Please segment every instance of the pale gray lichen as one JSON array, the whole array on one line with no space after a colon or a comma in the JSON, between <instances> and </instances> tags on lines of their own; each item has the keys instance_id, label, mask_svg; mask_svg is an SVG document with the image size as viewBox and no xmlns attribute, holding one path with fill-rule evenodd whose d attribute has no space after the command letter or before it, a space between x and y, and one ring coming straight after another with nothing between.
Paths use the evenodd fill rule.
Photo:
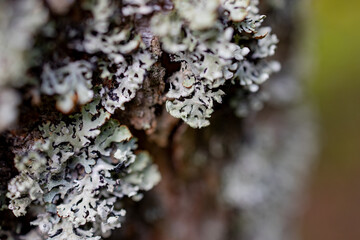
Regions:
<instances>
[{"instance_id":1,"label":"pale gray lichen","mask_svg":"<svg viewBox=\"0 0 360 240\"><path fill-rule=\"evenodd\" d=\"M182 66L179 72L174 73L170 80L170 89L167 95L169 99L166 104L167 109L173 117L181 118L192 127L203 127L209 125L209 119L213 110L213 100L221 103L221 96L225 93L220 89L229 79L234 84L239 82L245 91L256 92L261 84L266 81L271 73L279 70L279 65L275 62L268 62L262 59L273 55L278 41L275 35L270 35L271 27L259 28L264 17L257 14L257 1L243 0L231 1L225 0L215 1L175 1L175 6L173 11L156 15L152 19L152 28L154 33L159 36L164 50L170 54L173 61L181 62Z\"/></svg>"},{"instance_id":2,"label":"pale gray lichen","mask_svg":"<svg viewBox=\"0 0 360 240\"><path fill-rule=\"evenodd\" d=\"M225 14L228 15L228 18L233 21L238 22L239 22L245 19L248 14L249 7L251 0L221 0L222 7L224 8L226 12Z\"/></svg>"},{"instance_id":3,"label":"pale gray lichen","mask_svg":"<svg viewBox=\"0 0 360 240\"><path fill-rule=\"evenodd\" d=\"M82 105L92 100L93 96L92 84L93 78L93 71L97 71L101 73L99 77L103 82L102 100L102 104L108 112L113 113L117 109L124 109L124 103L131 101L135 96L136 92L141 86L143 82L147 71L152 65L155 62L152 55L146 48L139 33L136 32L133 24L128 19L128 24L124 25L120 20L122 16L120 12L116 10L118 3L115 1L107 0L101 1L97 0L84 2L82 9L90 11L91 15L85 25L84 32L80 32L76 29L72 29L68 34L70 39L68 43L68 47L87 54L89 60L82 60L71 62L65 59L62 67L53 69L50 63L46 63L43 67L41 91L48 95L56 95L58 109L64 113L70 113L77 104ZM147 6L148 1L123 1L122 8L123 14L130 18L134 18L139 14L146 14L151 13L157 6ZM106 84L114 80L114 83ZM80 36L73 39L73 36ZM55 54L55 59L59 60ZM46 26L51 29L51 26Z\"/></svg>"},{"instance_id":4,"label":"pale gray lichen","mask_svg":"<svg viewBox=\"0 0 360 240\"><path fill-rule=\"evenodd\" d=\"M184 69L188 66L183 63L182 71L175 73L170 79L170 89L167 97L175 100L166 102L166 110L173 116L179 118L187 119L187 123L192 127L202 127L210 125L208 119L213 111L214 101L221 103L224 92L220 90L213 91L212 89L207 89L200 82L196 82L194 75L190 70Z\"/></svg>"},{"instance_id":5,"label":"pale gray lichen","mask_svg":"<svg viewBox=\"0 0 360 240\"><path fill-rule=\"evenodd\" d=\"M220 88L230 81L235 84L239 82L243 90L256 92L261 84L266 81L271 73L278 71L279 65L274 62L268 62L265 58L274 54L278 40L269 27L260 27L265 17L258 14L258 0L220 0L200 1L188 0L184 1L174 0L172 10L162 9L162 2L143 0L117 2L110 0L89 0L83 2L79 9L90 12L83 26L83 30L72 28L65 33L68 47L86 55L86 60L67 60L71 57L59 57L60 54L54 53L53 61L61 62L60 67L56 66L50 61L43 65L41 88L43 93L56 96L58 109L65 113L71 112L77 104L83 105L92 100L94 81L99 87L99 78L103 85L101 104L111 115L118 109L124 110L124 104L135 98L137 91L141 88L148 71L157 60L158 56L150 51L146 38L158 37L161 45L160 49L171 55L172 61L179 62L188 70L192 72L192 83L180 78L188 74L175 74L178 81L192 89L191 94L187 89L181 98L174 98L174 91L182 91L182 88L170 88L168 95L167 109L173 116L181 118L192 127L203 127L208 125L213 107L212 101L220 102L224 93ZM31 18L32 24L25 37L19 37L25 41L19 51L28 48L32 33L46 20L46 12L40 2L34 1L34 6L30 13L39 12L38 18ZM151 27L144 32L136 23L141 18L149 20ZM47 32L54 30L52 24L47 24L42 31ZM202 104L200 99L212 99ZM93 71L99 73L94 80ZM16 29L24 29L21 24ZM168 81L174 83L173 76ZM4 30L8 29L5 21ZM198 86L193 88L190 84ZM3 41L8 42L7 38Z\"/></svg>"},{"instance_id":6,"label":"pale gray lichen","mask_svg":"<svg viewBox=\"0 0 360 240\"><path fill-rule=\"evenodd\" d=\"M84 51L90 54L102 53L109 59L101 61L100 68L101 73L100 77L104 82L116 80L114 84L104 86L102 93L102 104L108 112L113 113L117 109L124 109L124 103L131 101L142 84L145 78L146 72L151 66L155 62L150 53L146 48L139 34L135 32L134 25L130 23L124 27L119 26L110 28L110 24L117 18L121 18L121 15L117 12L113 1L108 0L104 1L93 1L92 5L89 3L84 7L89 9L92 14L92 18L87 25L84 36L84 40L75 44L76 50ZM121 10L124 15L133 19L138 14L143 15L151 13L156 7L147 5L149 1L143 0L135 1L123 1ZM109 71L109 67L115 67L116 71Z\"/></svg>"},{"instance_id":7,"label":"pale gray lichen","mask_svg":"<svg viewBox=\"0 0 360 240\"><path fill-rule=\"evenodd\" d=\"M114 19L120 16L114 1L87 1L83 7L91 10L92 16L86 26L83 39L69 42L69 47L89 55L88 59L75 61L70 58L59 59L55 52L53 59L42 66L41 83L42 94L55 95L58 109L65 114L71 112L77 104L84 105L80 113L70 116L68 120L55 123L49 121L40 126L41 138L19 152L15 159L15 166L20 173L9 182L7 196L10 200L9 208L17 216L23 216L29 207L38 217L32 224L39 227L28 234L24 238L75 239L97 239L108 236L113 229L120 227L126 213L119 200L126 197L138 201L143 197L141 191L148 191L159 182L160 176L156 166L152 164L150 155L145 152L133 153L137 149L136 140L132 136L128 128L113 120L108 120L117 108L124 108L124 103L132 100L145 78L147 70L154 62L138 34L133 35L134 27L130 25L123 28L113 27ZM124 2L123 14L133 17L139 14L147 14L151 12L146 6L148 1L138 1L136 2ZM98 88L93 85L95 69L101 72L99 78L103 80L103 87ZM53 30L50 23L44 31ZM76 30L72 30L71 35L77 35ZM108 85L109 79L116 81Z\"/></svg>"},{"instance_id":8,"label":"pale gray lichen","mask_svg":"<svg viewBox=\"0 0 360 240\"><path fill-rule=\"evenodd\" d=\"M150 5L151 0L125 0L123 1L124 7L122 8L122 12L124 16L129 16L138 14L139 15L146 15L151 13L156 10L159 10L160 8L158 6Z\"/></svg>"},{"instance_id":9,"label":"pale gray lichen","mask_svg":"<svg viewBox=\"0 0 360 240\"><path fill-rule=\"evenodd\" d=\"M74 102L82 105L92 100L94 94L93 94L91 81L92 75L92 65L86 61L82 60L80 61L72 62L68 63L64 66L56 69L51 69L50 64L45 64L43 68L42 77L42 84L41 89L43 93L50 95L58 95L57 100L57 108L65 113L69 113L74 107Z\"/></svg>"},{"instance_id":10,"label":"pale gray lichen","mask_svg":"<svg viewBox=\"0 0 360 240\"><path fill-rule=\"evenodd\" d=\"M239 63L238 67L234 75L236 78L236 80L240 82L240 85L247 89L251 92L257 92L259 88L259 84L260 85L266 81L273 72L276 72L280 70L280 65L278 62L274 61L269 62L265 61L260 61L256 64L251 62L245 61L240 63Z\"/></svg>"},{"instance_id":11,"label":"pale gray lichen","mask_svg":"<svg viewBox=\"0 0 360 240\"><path fill-rule=\"evenodd\" d=\"M50 55L36 62L32 74L39 75L42 94L54 95L58 111L69 113L81 107L81 112L70 116L62 116L63 121L49 121L39 126L41 137L17 153L14 165L20 173L9 182L7 196L10 200L9 207L17 217L26 214L28 207L38 215L33 224L38 227L28 234L27 238L70 239L97 239L108 236L112 230L121 226L125 213L120 201L126 197L137 201L142 198L141 192L149 190L161 179L157 169L146 152L133 153L137 148L136 141L127 127L110 118L115 111L125 109L125 103L133 100L155 62L165 65L160 58L161 52L170 56L171 61L180 63L181 69L171 73L166 82L168 86L166 109L172 116L183 119L190 127L199 128L207 126L215 105L222 102L225 84L241 85L241 91L256 92L261 84L268 79L271 73L279 70L279 63L264 60L273 54L278 41L275 35L270 34L271 29L261 27L264 16L258 14L257 0L173 0L174 8L165 8L166 3L149 0L122 1L102 0L83 1L76 9L85 20L81 24L64 21L60 23L50 22L42 30L44 40L66 25L60 43L69 49L60 53L60 49L40 50ZM0 52L1 68L14 60L16 64L0 78L0 87L23 75L26 68L20 58L31 45L32 35L46 20L46 13L40 1L32 0L29 6L31 18L27 29L26 21L22 20L13 29L25 31L21 34L12 32L9 20L0 25L1 31L9 32L23 41L13 48L6 49L4 56ZM153 40L159 41L157 54L150 49ZM0 43L11 45L9 39L0 36ZM147 26L137 26L141 18L145 19ZM14 114L9 114L9 119L3 126L14 120ZM8 56L16 58L8 60ZM163 98L162 92L158 98Z\"/></svg>"},{"instance_id":12,"label":"pale gray lichen","mask_svg":"<svg viewBox=\"0 0 360 240\"><path fill-rule=\"evenodd\" d=\"M43 138L34 143L29 151L24 152L15 158L16 167L21 173L9 182L7 197L11 199L9 207L16 216L25 215L27 206L38 205L43 206L44 214L39 215L37 220L32 223L40 228L39 234L54 239L101 239L95 236L108 236L113 229L120 227L126 211L115 204L124 197L128 197L138 200L142 197L140 192L149 190L161 179L156 166L152 164L150 156L144 152L136 153L132 152L137 148L136 141L126 126L122 126L115 120L106 121L110 114L102 109L97 110L100 100L98 99L82 108L82 113L73 116L70 124L61 121L58 125L47 123L40 127ZM91 229L86 228L92 225Z\"/></svg>"},{"instance_id":13,"label":"pale gray lichen","mask_svg":"<svg viewBox=\"0 0 360 240\"><path fill-rule=\"evenodd\" d=\"M174 3L178 13L181 18L189 22L189 27L194 30L198 30L205 29L212 27L216 20L217 16L217 12L219 5L219 0L185 0L181 1L179 0L175 0Z\"/></svg>"},{"instance_id":14,"label":"pale gray lichen","mask_svg":"<svg viewBox=\"0 0 360 240\"><path fill-rule=\"evenodd\" d=\"M108 112L113 113L116 109L120 109L124 110L124 103L131 101L135 96L137 91L141 86L144 80L146 75L146 71L154 62L149 53L144 52L140 52L134 56L133 54L132 65L125 62L116 65L117 69L115 73L111 73L105 65L102 70L101 78L106 79L112 79L115 83L112 85L118 85L114 87L109 87L107 86L103 88L101 93L103 96L102 100L102 104Z\"/></svg>"},{"instance_id":15,"label":"pale gray lichen","mask_svg":"<svg viewBox=\"0 0 360 240\"><path fill-rule=\"evenodd\" d=\"M271 28L269 27L263 27L261 28L260 28L256 34L258 35L256 36L266 36L262 38L261 38L255 43L252 44L251 48L254 49L253 58L265 58L271 56L275 54L276 44L278 43L278 39L275 34L271 34Z\"/></svg>"}]
</instances>

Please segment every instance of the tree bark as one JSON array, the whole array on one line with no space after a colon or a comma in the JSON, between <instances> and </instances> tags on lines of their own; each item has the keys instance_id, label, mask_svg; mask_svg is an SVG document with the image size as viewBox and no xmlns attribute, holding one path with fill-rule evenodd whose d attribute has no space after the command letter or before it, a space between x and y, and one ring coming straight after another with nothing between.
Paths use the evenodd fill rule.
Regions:
<instances>
[{"instance_id":1,"label":"tree bark","mask_svg":"<svg viewBox=\"0 0 360 240\"><path fill-rule=\"evenodd\" d=\"M229 85L222 104L216 107L209 127L202 129L192 129L181 121L170 116L164 108L165 79L178 69L181 65L169 62L169 57L164 53L145 81L143 89L138 92L135 99L126 105L126 111L118 111L114 116L124 124L131 126L131 131L138 139L139 147L150 152L162 175L162 181L139 202L125 202L128 210L127 219L121 228L112 234L111 239L168 240L218 240L223 239L266 240L286 240L295 239L297 208L302 186L310 169L312 156L316 145L312 113L304 99L303 84L295 69L301 64L296 51L300 21L296 12L297 3L293 0L282 1L261 1L261 12L267 15L266 25L270 25L280 40L275 58L282 63L282 71L274 76L264 85L259 93L241 96L244 107L251 108L254 104L264 105L261 111L251 111L246 118L238 118L231 107L231 98L237 94ZM25 98L20 109L20 119L17 127L2 133L0 139L0 189L3 203L7 201L4 197L9 180L18 174L12 160L19 147L23 147L37 138L36 126L45 120L59 120L59 114L49 106L54 106L53 99L41 97L42 104L34 109L36 93ZM14 218L8 209L0 213L1 228L6 232L25 233L30 230L31 213L20 219ZM61 1L65 6L56 5L54 1L45 1L60 12L67 8L66 1ZM140 27L146 36L147 23L138 22ZM157 40L153 39L148 42L156 52ZM74 23L79 17L75 8L72 13ZM16 230L16 224L21 220L25 223ZM146 131L142 130L146 124L150 126Z\"/></svg>"}]
</instances>

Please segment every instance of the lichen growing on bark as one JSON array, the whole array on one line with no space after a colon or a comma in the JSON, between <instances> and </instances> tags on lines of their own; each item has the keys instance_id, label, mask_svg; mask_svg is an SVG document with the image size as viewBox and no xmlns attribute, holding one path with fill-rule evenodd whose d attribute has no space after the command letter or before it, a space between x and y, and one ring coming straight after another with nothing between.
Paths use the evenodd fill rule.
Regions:
<instances>
[{"instance_id":1,"label":"lichen growing on bark","mask_svg":"<svg viewBox=\"0 0 360 240\"><path fill-rule=\"evenodd\" d=\"M0 53L0 70L5 73L0 76L0 114L7 112L6 117L0 116L0 129L7 145L14 155L14 165L16 170L7 184L8 207L15 216L29 215L33 217L25 238L30 239L97 239L110 236L112 230L120 227L124 220L129 199L137 201L161 180L156 158L152 158L148 152L156 153L157 147L174 155L180 154L174 146L187 127L200 128L210 125L212 115L216 115L216 108L230 108L243 117L262 107L262 86L271 74L280 70L280 63L269 59L274 54L279 40L269 27L262 27L265 16L259 14L258 0L149 0L123 1L111 0L47 1L33 0L27 5L18 0L14 1L7 0L0 3L0 28L1 32L0 43L5 50Z\"/></svg>"}]
</instances>

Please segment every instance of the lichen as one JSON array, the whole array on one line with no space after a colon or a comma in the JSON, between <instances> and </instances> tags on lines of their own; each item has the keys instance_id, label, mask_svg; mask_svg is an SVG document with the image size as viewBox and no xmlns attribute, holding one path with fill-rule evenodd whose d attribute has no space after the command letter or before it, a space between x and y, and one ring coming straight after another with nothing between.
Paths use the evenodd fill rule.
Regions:
<instances>
[{"instance_id":1,"label":"lichen","mask_svg":"<svg viewBox=\"0 0 360 240\"><path fill-rule=\"evenodd\" d=\"M41 125L42 137L31 146L31 150L24 152L15 158L16 167L20 174L10 181L7 195L11 200L9 207L16 216L24 215L28 206L42 206L44 211L33 224L39 226L41 234L52 239L64 239L78 235L86 237L101 236L107 236L114 229L120 227L126 210L114 205L120 200L127 197L137 200L141 199L141 191L148 191L161 179L156 166L152 164L150 156L144 152L133 153L137 147L136 142L128 128L114 120L106 121L110 115L101 108L97 110L99 99L95 101L83 107L82 113L73 115L70 123L61 122L57 124L47 123ZM93 226L90 230L84 228L85 224Z\"/></svg>"},{"instance_id":2,"label":"lichen","mask_svg":"<svg viewBox=\"0 0 360 240\"><path fill-rule=\"evenodd\" d=\"M71 62L62 67L55 70L51 69L50 65L45 63L42 75L42 92L49 95L59 95L57 101L57 105L58 109L65 113L69 113L74 107L74 102L76 102L83 105L92 100L94 94L93 94L91 81L92 75L92 66L89 62L83 61L78 61L74 62Z\"/></svg>"},{"instance_id":3,"label":"lichen","mask_svg":"<svg viewBox=\"0 0 360 240\"><path fill-rule=\"evenodd\" d=\"M271 27L260 28L260 25L264 17L257 14L257 1L242 0L232 1L223 0L219 2L215 1L200 1L195 3L191 1L175 1L174 10L168 13L161 13L152 17L152 29L160 38L163 45L163 50L171 54L172 61L181 62L182 68L170 77L170 89L167 95L169 99L166 104L167 109L173 117L181 118L192 127L197 128L208 126L210 117L214 107L213 100L221 104L221 97L225 94L220 88L230 80L234 84L239 82L244 91L256 92L261 84L266 81L271 73L279 70L279 66L274 62L268 63L264 58L273 55L278 41L275 35L270 35Z\"/></svg>"},{"instance_id":4,"label":"lichen","mask_svg":"<svg viewBox=\"0 0 360 240\"><path fill-rule=\"evenodd\" d=\"M30 0L23 5L18 1L6 1L0 3L0 48L0 70L5 73L0 76L0 114L9 111L6 118L0 118L0 132L16 121L16 106L23 100L27 105L23 120L27 115L36 116L36 122L21 124L31 137L29 143L16 150L15 166L19 173L8 184L9 209L17 216L24 216L29 209L38 218L31 223L37 227L27 234L26 238L71 239L98 239L106 237L124 221L125 213L122 203L124 198L130 198L135 201L141 200L143 191L148 191L160 181L160 175L149 154L145 151L138 151L135 137L131 134L129 129L145 130L147 134L154 131L158 114L166 109L174 118L180 118L191 127L199 128L208 126L216 105L221 103L229 88L235 88L242 93L256 92L272 73L280 69L279 63L265 59L274 54L278 40L269 27L261 27L264 17L258 14L257 0L184 0L164 1L142 0L87 0L74 4L67 2L62 8L51 1ZM5 11L14 7L14 11Z\"/></svg>"}]
</instances>

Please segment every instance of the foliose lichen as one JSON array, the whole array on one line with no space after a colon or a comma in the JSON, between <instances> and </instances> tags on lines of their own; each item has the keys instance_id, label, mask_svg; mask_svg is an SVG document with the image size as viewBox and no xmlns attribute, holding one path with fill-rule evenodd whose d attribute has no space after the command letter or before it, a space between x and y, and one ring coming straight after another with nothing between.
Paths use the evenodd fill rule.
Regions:
<instances>
[{"instance_id":1,"label":"foliose lichen","mask_svg":"<svg viewBox=\"0 0 360 240\"><path fill-rule=\"evenodd\" d=\"M210 125L209 120L217 103L221 103L226 92L225 85L247 92L256 92L272 73L279 70L279 63L265 59L274 54L278 40L269 27L260 27L265 17L258 14L257 0L176 0L170 1L134 0L84 0L74 4L66 3L62 9L50 1L46 4L39 0L30 0L25 3L6 1L0 3L0 43L0 70L5 73L0 76L0 92L5 91L12 96L6 99L0 98L0 112L9 111L2 106L10 107L8 118L0 118L0 132L16 120L16 107L22 98L13 89L29 84L40 94L54 100L57 108L62 114L60 119L43 122L38 126L39 138L16 153L15 166L20 173L9 182L7 196L10 200L9 207L17 217L24 215L29 210L34 211L38 218L31 223L36 227L29 233L26 238L53 239L98 239L109 236L112 230L120 227L126 213L121 203L123 198L141 199L143 191L148 191L160 181L160 175L147 152L136 152L137 144L128 127L119 123L116 118L116 113L126 110L126 104L134 100L152 70L166 68L163 56L167 56L172 64L178 64L179 69L162 74L158 81L165 85L165 93L156 93L164 100L166 109L173 117L180 118L194 129ZM142 124L144 130L148 130L153 123ZM71 9L77 13L70 17L65 14ZM22 76L31 76L32 80L22 79ZM25 13L18 16L10 14L14 12ZM127 123L132 121L128 119L119 119ZM54 18L57 13L65 16ZM10 5L15 11L7 11Z\"/></svg>"},{"instance_id":2,"label":"foliose lichen","mask_svg":"<svg viewBox=\"0 0 360 240\"><path fill-rule=\"evenodd\" d=\"M37 233L50 239L100 239L100 236L108 236L113 229L120 227L126 212L121 206L119 200L128 197L138 201L141 197L141 191L149 190L160 181L160 176L156 166L152 164L149 154L145 152L133 153L137 146L135 140L127 127L119 124L116 120L107 120L111 116L103 109L97 110L100 100L98 99L82 107L82 112L71 116L72 121L68 123L62 122L55 124L48 122L39 127L42 133L42 139L37 140L28 150L16 156L15 164L20 173L10 181L7 196L11 199L9 207L16 216L24 215L29 206L43 206L43 211L32 224L38 226Z\"/></svg>"},{"instance_id":3,"label":"foliose lichen","mask_svg":"<svg viewBox=\"0 0 360 240\"><path fill-rule=\"evenodd\" d=\"M220 88L229 82L241 85L243 90L254 92L258 91L260 85L268 79L270 74L279 70L279 64L275 62L268 62L264 58L273 55L278 41L275 35L271 35L271 27L261 27L264 16L258 14L257 1L242 0L234 1L222 1L212 0L210 1L174 1L174 10L156 15L152 18L152 28L155 34L159 36L164 50L170 54L173 61L181 62L181 69L170 77L170 89L167 95L169 99L166 104L167 111L175 117L181 118L192 127L199 128L210 125L209 119L213 110L214 102L221 103L224 93Z\"/></svg>"}]
</instances>

